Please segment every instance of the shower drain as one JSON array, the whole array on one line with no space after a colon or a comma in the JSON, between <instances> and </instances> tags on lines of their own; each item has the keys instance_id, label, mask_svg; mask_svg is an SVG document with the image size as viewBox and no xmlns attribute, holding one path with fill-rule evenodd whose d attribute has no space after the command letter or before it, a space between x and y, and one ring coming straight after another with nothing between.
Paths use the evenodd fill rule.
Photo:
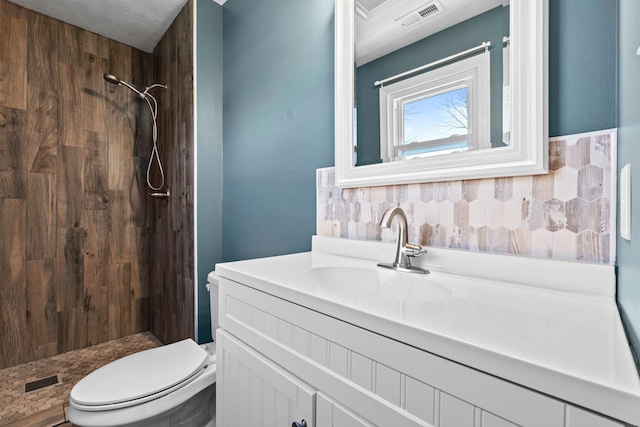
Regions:
<instances>
[{"instance_id":1,"label":"shower drain","mask_svg":"<svg viewBox=\"0 0 640 427\"><path fill-rule=\"evenodd\" d=\"M61 382L58 374L55 375L25 383L24 386L24 392L22 393L27 393L47 387L53 385L62 383Z\"/></svg>"}]
</instances>

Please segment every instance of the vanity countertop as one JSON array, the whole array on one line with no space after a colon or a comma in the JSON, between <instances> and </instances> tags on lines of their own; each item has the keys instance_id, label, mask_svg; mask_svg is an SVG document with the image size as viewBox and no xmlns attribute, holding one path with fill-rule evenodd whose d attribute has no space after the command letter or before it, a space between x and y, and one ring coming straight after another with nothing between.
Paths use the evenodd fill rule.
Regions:
<instances>
[{"instance_id":1,"label":"vanity countertop","mask_svg":"<svg viewBox=\"0 0 640 427\"><path fill-rule=\"evenodd\" d=\"M437 283L453 291L450 298L434 301L383 302L365 299L335 300L302 276L306 270L322 267L350 267L376 269L376 262L392 260L396 245L373 242L360 242L314 237L312 252L219 264L215 267L217 275L243 284L479 370L635 425L640 425L640 381L614 300L615 278L612 266L529 259L517 257L432 249L418 264L431 270L424 278L425 284Z\"/></svg>"}]
</instances>

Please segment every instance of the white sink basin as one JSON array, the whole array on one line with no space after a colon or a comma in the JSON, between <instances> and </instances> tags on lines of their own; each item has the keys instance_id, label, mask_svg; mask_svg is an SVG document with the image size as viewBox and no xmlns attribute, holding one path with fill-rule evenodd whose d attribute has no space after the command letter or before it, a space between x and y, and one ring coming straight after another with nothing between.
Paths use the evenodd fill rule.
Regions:
<instances>
[{"instance_id":1,"label":"white sink basin","mask_svg":"<svg viewBox=\"0 0 640 427\"><path fill-rule=\"evenodd\" d=\"M435 282L429 275L415 274L386 269L344 266L337 266L333 267L318 267L306 269L301 276L313 286L313 293L324 298L350 303L361 301L399 302L422 302L443 300L451 297L452 293L450 289Z\"/></svg>"}]
</instances>

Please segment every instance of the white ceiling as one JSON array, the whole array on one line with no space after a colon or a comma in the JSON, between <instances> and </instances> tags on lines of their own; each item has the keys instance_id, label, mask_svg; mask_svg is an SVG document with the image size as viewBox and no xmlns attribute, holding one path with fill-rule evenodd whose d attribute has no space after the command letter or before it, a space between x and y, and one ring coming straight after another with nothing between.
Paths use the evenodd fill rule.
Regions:
<instances>
[{"instance_id":1,"label":"white ceiling","mask_svg":"<svg viewBox=\"0 0 640 427\"><path fill-rule=\"evenodd\" d=\"M147 52L152 52L155 47L178 14L182 9L187 0L8 0L14 3L29 9L52 17L87 30L134 47ZM214 0L222 4L223 0Z\"/></svg>"},{"instance_id":2,"label":"white ceiling","mask_svg":"<svg viewBox=\"0 0 640 427\"><path fill-rule=\"evenodd\" d=\"M152 52L155 47L188 0L8 0L16 4L134 47L147 52ZM369 18L365 20L360 14L356 14L356 64L361 65L388 53L501 4L508 4L509 0L438 0L444 8L444 12L407 29L398 24L397 20L408 13L431 2L433 0L359 0L360 2L379 5L369 14ZM222 5L229 0L212 0Z\"/></svg>"},{"instance_id":3,"label":"white ceiling","mask_svg":"<svg viewBox=\"0 0 640 427\"><path fill-rule=\"evenodd\" d=\"M509 0L437 0L438 7L442 6L442 12L435 14L424 21L408 27L402 27L401 22L402 18L433 3L433 0L357 0L361 4L375 6L370 8L366 20L360 13L356 13L356 66L362 65L396 50L464 21L498 6L509 4ZM479 45L486 40L478 40Z\"/></svg>"}]
</instances>

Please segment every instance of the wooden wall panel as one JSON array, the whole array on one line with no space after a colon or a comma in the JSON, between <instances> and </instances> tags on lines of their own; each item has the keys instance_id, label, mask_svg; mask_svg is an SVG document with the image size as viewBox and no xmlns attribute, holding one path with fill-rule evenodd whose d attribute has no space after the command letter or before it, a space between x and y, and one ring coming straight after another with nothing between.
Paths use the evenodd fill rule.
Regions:
<instances>
[{"instance_id":1,"label":"wooden wall panel","mask_svg":"<svg viewBox=\"0 0 640 427\"><path fill-rule=\"evenodd\" d=\"M25 199L26 193L26 152L25 148L26 120L26 112L1 106L0 104L0 197Z\"/></svg>"},{"instance_id":2,"label":"wooden wall panel","mask_svg":"<svg viewBox=\"0 0 640 427\"><path fill-rule=\"evenodd\" d=\"M0 199L0 290L26 289L26 205L25 200L17 199Z\"/></svg>"},{"instance_id":3,"label":"wooden wall panel","mask_svg":"<svg viewBox=\"0 0 640 427\"><path fill-rule=\"evenodd\" d=\"M27 33L27 24L25 20L12 17L8 14L0 14L0 56L2 60L0 63L0 104L12 108L23 110L27 110L27 53L26 49Z\"/></svg>"},{"instance_id":4,"label":"wooden wall panel","mask_svg":"<svg viewBox=\"0 0 640 427\"><path fill-rule=\"evenodd\" d=\"M88 32L65 22L54 20L56 27L56 34L55 34L57 45L55 50L57 54L59 63L67 63L77 68L76 70L73 75L78 75L77 67L81 66L84 53L82 49L82 43L83 35Z\"/></svg>"},{"instance_id":5,"label":"wooden wall panel","mask_svg":"<svg viewBox=\"0 0 640 427\"><path fill-rule=\"evenodd\" d=\"M85 155L84 164L84 209L95 210L104 210L109 208L108 180L109 172L109 165L108 161L109 153L109 138L107 134L84 131L84 139Z\"/></svg>"},{"instance_id":6,"label":"wooden wall panel","mask_svg":"<svg viewBox=\"0 0 640 427\"><path fill-rule=\"evenodd\" d=\"M109 269L110 263L109 240L109 234L110 214L108 210L85 210L83 214L83 222L85 234L84 247L84 288L105 287L109 286Z\"/></svg>"},{"instance_id":7,"label":"wooden wall panel","mask_svg":"<svg viewBox=\"0 0 640 427\"><path fill-rule=\"evenodd\" d=\"M82 40L82 50L87 53L93 54L105 58L109 58L110 54L109 47L109 39L90 32L84 32Z\"/></svg>"},{"instance_id":8,"label":"wooden wall panel","mask_svg":"<svg viewBox=\"0 0 640 427\"><path fill-rule=\"evenodd\" d=\"M55 175L35 173L29 173L27 176L27 206L29 206L27 213L27 228L26 239L27 251L26 256L28 260L43 259L51 259L56 257L56 196Z\"/></svg>"},{"instance_id":9,"label":"wooden wall panel","mask_svg":"<svg viewBox=\"0 0 640 427\"><path fill-rule=\"evenodd\" d=\"M57 287L57 307L59 312L65 312L83 306L84 292L84 242L85 238L84 229L80 228L58 228L57 245L57 275L56 279Z\"/></svg>"},{"instance_id":10,"label":"wooden wall panel","mask_svg":"<svg viewBox=\"0 0 640 427\"><path fill-rule=\"evenodd\" d=\"M40 354L46 357L57 353L57 336L58 312L57 308L55 262L54 258L27 260L27 280L29 284L27 288L27 313L28 347L32 357ZM52 345L54 351L50 352Z\"/></svg>"},{"instance_id":11,"label":"wooden wall panel","mask_svg":"<svg viewBox=\"0 0 640 427\"><path fill-rule=\"evenodd\" d=\"M32 85L54 89L57 97L58 89L58 58L56 50L52 45L56 37L56 29L59 25L57 21L39 13L33 13L29 11L27 15L28 30L27 48L27 71L28 83ZM2 0L3 7L9 2Z\"/></svg>"},{"instance_id":12,"label":"wooden wall panel","mask_svg":"<svg viewBox=\"0 0 640 427\"><path fill-rule=\"evenodd\" d=\"M150 234L150 201L146 194L144 175L149 154L150 125L149 116L138 117L142 101L125 87L108 84L101 75L112 73L139 86L149 85L154 80L152 56L103 37L20 7L5 0L0 0L0 178L0 296L0 368L79 348L148 329L149 320Z\"/></svg>"},{"instance_id":13,"label":"wooden wall panel","mask_svg":"<svg viewBox=\"0 0 640 427\"><path fill-rule=\"evenodd\" d=\"M131 245L131 250L133 254L136 254L137 258L131 265L132 281L132 286L131 290L133 299L149 298L149 288L150 266L148 258L148 245L144 243L144 238L146 231L144 227L132 227Z\"/></svg>"},{"instance_id":14,"label":"wooden wall panel","mask_svg":"<svg viewBox=\"0 0 640 427\"><path fill-rule=\"evenodd\" d=\"M27 19L27 10L13 3L7 2L3 2L5 3L0 3L0 15L7 16L20 19L26 21Z\"/></svg>"},{"instance_id":15,"label":"wooden wall panel","mask_svg":"<svg viewBox=\"0 0 640 427\"><path fill-rule=\"evenodd\" d=\"M108 303L109 285L87 288L85 296L85 310L87 317L87 345L94 345L107 341L109 338L109 307ZM146 328L139 328L138 331L148 330Z\"/></svg>"},{"instance_id":16,"label":"wooden wall panel","mask_svg":"<svg viewBox=\"0 0 640 427\"><path fill-rule=\"evenodd\" d=\"M80 147L71 147L63 145L58 145L57 165L57 223L58 227L67 228L79 227L81 224L81 218L83 209L84 177L84 167L85 151Z\"/></svg>"},{"instance_id":17,"label":"wooden wall panel","mask_svg":"<svg viewBox=\"0 0 640 427\"><path fill-rule=\"evenodd\" d=\"M111 114L109 125L110 129L119 129L127 133L125 134L121 133L117 135L110 131L109 146L109 156L108 160L110 165L108 178L109 188L113 190L119 190L124 191L128 190L133 172L133 160L131 156L134 136L133 129L134 128L133 119L123 115Z\"/></svg>"},{"instance_id":18,"label":"wooden wall panel","mask_svg":"<svg viewBox=\"0 0 640 427\"><path fill-rule=\"evenodd\" d=\"M131 210L128 201L128 194L120 190L111 190L110 195L111 216L110 223L109 243L111 262L114 264L120 264L125 263L130 260L132 255L131 248L132 226L131 221Z\"/></svg>"},{"instance_id":19,"label":"wooden wall panel","mask_svg":"<svg viewBox=\"0 0 640 427\"><path fill-rule=\"evenodd\" d=\"M132 333L130 325L132 300L129 298L131 286L131 269L130 264L112 264L110 273L111 281L109 288L108 301L109 319L108 328L110 340L118 337L127 335Z\"/></svg>"},{"instance_id":20,"label":"wooden wall panel","mask_svg":"<svg viewBox=\"0 0 640 427\"><path fill-rule=\"evenodd\" d=\"M83 77L80 96L80 106L81 114L79 118L81 121L81 129L85 131L90 131L104 134L108 134L108 121L107 94L108 92L103 75L109 67L109 61L106 57L102 57L88 53L84 53L83 58Z\"/></svg>"},{"instance_id":21,"label":"wooden wall panel","mask_svg":"<svg viewBox=\"0 0 640 427\"><path fill-rule=\"evenodd\" d=\"M60 353L71 351L80 348L86 347L88 342L87 337L87 324L84 312L84 308L73 308L58 313L58 321L57 348Z\"/></svg>"},{"instance_id":22,"label":"wooden wall panel","mask_svg":"<svg viewBox=\"0 0 640 427\"><path fill-rule=\"evenodd\" d=\"M26 306L26 289L16 289L0 290L0 337L2 337L2 345L0 345L0 358L8 366L20 363L27 358L27 336L26 319L27 315Z\"/></svg>"},{"instance_id":23,"label":"wooden wall panel","mask_svg":"<svg viewBox=\"0 0 640 427\"><path fill-rule=\"evenodd\" d=\"M168 90L158 91L159 111L159 149L167 180L166 188L172 193L168 203L153 200L153 241L151 254L155 267L151 269L150 303L152 308L150 329L161 341L168 343L194 336L194 271L193 182L194 178L193 97L193 77L192 60L193 1L189 1L174 21L154 51L156 81L168 85ZM151 178L158 183L159 176L155 167Z\"/></svg>"},{"instance_id":24,"label":"wooden wall panel","mask_svg":"<svg viewBox=\"0 0 640 427\"><path fill-rule=\"evenodd\" d=\"M58 118L58 144L64 146L83 147L82 128L83 118L81 81L76 80L80 77L78 74L78 67L68 63L62 62L57 62L57 77L59 88L58 94L60 108Z\"/></svg>"},{"instance_id":25,"label":"wooden wall panel","mask_svg":"<svg viewBox=\"0 0 640 427\"><path fill-rule=\"evenodd\" d=\"M27 153L27 172L44 173L52 174L56 173L56 165L58 122L58 106L57 91L39 86L28 85L28 100L30 108L27 112L27 143L26 147Z\"/></svg>"}]
</instances>

